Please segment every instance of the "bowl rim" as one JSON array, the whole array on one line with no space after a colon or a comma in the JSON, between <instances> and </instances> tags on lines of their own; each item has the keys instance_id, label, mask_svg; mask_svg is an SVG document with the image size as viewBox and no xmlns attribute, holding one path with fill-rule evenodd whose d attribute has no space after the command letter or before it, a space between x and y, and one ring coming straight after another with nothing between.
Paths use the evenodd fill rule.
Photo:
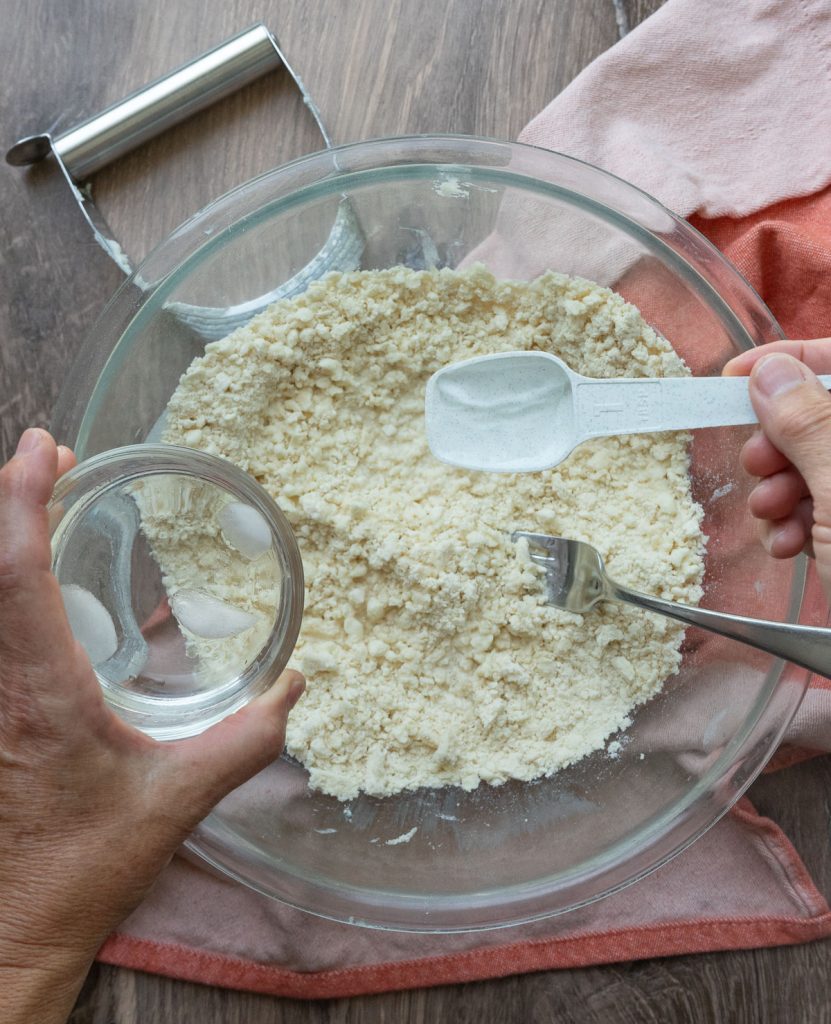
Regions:
<instances>
[{"instance_id":1,"label":"bowl rim","mask_svg":"<svg viewBox=\"0 0 831 1024\"><path fill-rule=\"evenodd\" d=\"M580 176L625 198L626 219L658 241L704 283L743 337L745 347L785 335L754 288L703 234L642 189L581 159L527 144L457 134L399 135L359 142L308 155L271 170L235 187L190 217L154 248L112 297L93 326L76 364L100 370L85 410L79 410L78 395L84 392L73 372L55 411L56 429L84 447L84 424L105 368L146 304L170 287L172 275L194 266L192 261L221 245L226 234L264 206L255 204L261 189L278 190L267 206L271 211L289 202L299 202L315 187L335 194L340 181L368 171L416 166L458 174L481 168L504 177L508 172L485 157L506 156L524 168L546 169L548 176L516 175L513 184L533 181L543 187ZM500 888L496 906L489 891L462 897L400 897L393 912L370 891L310 880L282 871L280 891L263 885L219 845L211 814L187 842L186 848L217 870L281 902L333 920L398 931L470 931L515 925L565 912L596 901L644 877L695 841L735 804L765 764L798 707L809 677L782 688L782 664L771 667L766 685L733 741L686 795L652 823L641 826L636 836L650 852L637 871L627 871L627 863L612 856L625 841L621 839L596 859L558 876L565 884L546 890L547 902L537 890L552 879ZM805 558L797 564L791 598L791 614L798 615L805 578ZM733 779L735 761L754 749L755 770ZM669 819L687 825L683 839L667 844ZM657 216L667 227L666 238L659 239L648 220ZM425 157L436 153L465 158L439 162ZM731 285L728 297L721 296L719 274ZM102 338L115 342L101 363ZM582 892L587 873L595 884L591 894ZM765 754L758 754L759 734L765 736ZM466 912L466 921L460 922L460 908Z\"/></svg>"},{"instance_id":2,"label":"bowl rim","mask_svg":"<svg viewBox=\"0 0 831 1024\"><path fill-rule=\"evenodd\" d=\"M394 166L423 165L454 173L470 171L471 153L462 153L453 147L473 147L495 157L500 153L534 156L552 167L575 168L599 182L613 182L621 195L638 199L642 211L656 211L688 241L706 265L697 268L696 275L708 285L712 296L736 319L736 310L724 302L707 271L712 267L727 271L735 288L735 298L758 315L754 326L770 331L772 341L786 336L759 294L737 268L718 251L701 232L648 193L615 174L579 158L528 144L454 132L383 137L320 150L276 167L239 184L196 211L157 243L107 301L82 343L55 404L51 421L56 432L83 446L88 407L82 407L78 396L96 390L87 383L93 373L100 378L132 321L182 268L184 263L209 254L213 248L223 244L230 227L244 221L252 211L244 206L229 225L224 213L227 206L239 203L252 190L279 182L282 186L273 203L293 197L307 188L355 172L348 166L351 159L361 166L363 158L392 150L405 157L429 146L460 158L439 164L423 160L397 160ZM743 324L748 349L753 343L747 324ZM499 166L491 161L484 164L498 170ZM529 174L524 176L525 182L533 180ZM538 178L544 185L551 180Z\"/></svg>"},{"instance_id":3,"label":"bowl rim","mask_svg":"<svg viewBox=\"0 0 831 1024\"><path fill-rule=\"evenodd\" d=\"M157 740L176 740L198 735L265 693L287 665L300 631L304 600L304 581L302 560L296 538L284 513L258 481L224 457L177 444L144 443L107 450L80 462L58 480L46 509L50 525L53 573L59 575L57 566L64 535L102 499L127 485L161 477L180 477L208 485L257 511L268 526L279 573L279 602L268 635L236 676L206 691L164 697L133 691L111 681L93 666L106 703L128 723Z\"/></svg>"}]
</instances>

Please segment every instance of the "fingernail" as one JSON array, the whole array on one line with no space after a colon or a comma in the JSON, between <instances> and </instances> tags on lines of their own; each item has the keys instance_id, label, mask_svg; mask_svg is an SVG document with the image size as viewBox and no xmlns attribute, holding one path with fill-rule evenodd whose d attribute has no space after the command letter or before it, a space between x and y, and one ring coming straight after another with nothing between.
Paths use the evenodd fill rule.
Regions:
<instances>
[{"instance_id":1,"label":"fingernail","mask_svg":"<svg viewBox=\"0 0 831 1024\"><path fill-rule=\"evenodd\" d=\"M805 368L799 361L788 355L777 353L762 358L753 368L752 377L755 384L763 394L769 397L779 396L802 384L807 378L805 374Z\"/></svg>"},{"instance_id":2,"label":"fingernail","mask_svg":"<svg viewBox=\"0 0 831 1024\"><path fill-rule=\"evenodd\" d=\"M302 679L296 679L291 685L287 698L287 702L288 710L292 710L299 700L305 691L306 687L305 681Z\"/></svg>"},{"instance_id":3,"label":"fingernail","mask_svg":"<svg viewBox=\"0 0 831 1024\"><path fill-rule=\"evenodd\" d=\"M35 428L28 428L21 436L16 451L16 455L25 455L35 450L42 442L42 435L41 431Z\"/></svg>"}]
</instances>

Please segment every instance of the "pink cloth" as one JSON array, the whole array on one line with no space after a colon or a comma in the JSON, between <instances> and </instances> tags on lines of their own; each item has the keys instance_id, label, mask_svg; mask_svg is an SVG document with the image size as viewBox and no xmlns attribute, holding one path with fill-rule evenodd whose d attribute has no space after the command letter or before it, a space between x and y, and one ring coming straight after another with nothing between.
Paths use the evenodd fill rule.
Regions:
<instances>
[{"instance_id":1,"label":"pink cloth","mask_svg":"<svg viewBox=\"0 0 831 1024\"><path fill-rule=\"evenodd\" d=\"M515 929L441 936L373 932L316 918L277 903L177 859L164 874L153 894L101 951L99 960L190 980L282 996L323 998L452 983L539 969L573 967L665 955L802 942L831 933L831 912L782 834L744 803L681 856L638 884L571 914Z\"/></svg>"},{"instance_id":2,"label":"pink cloth","mask_svg":"<svg viewBox=\"0 0 831 1024\"><path fill-rule=\"evenodd\" d=\"M724 3L719 0L673 0L590 67L524 131L520 139L591 161L643 187L681 214L700 213L695 224L725 249L766 299L792 337L831 333L831 189L820 192L831 180L831 4L812 0ZM758 817L746 800L688 850L634 886L568 915L505 931L452 936L412 935L370 932L309 917L176 858L151 895L100 951L101 960L179 977L274 994L310 997L338 996L490 977L516 972L690 952L798 942L831 934L831 911L786 838L774 824ZM815 679L777 758L781 765L831 747L831 684ZM687 735L670 748L656 720L654 742L690 762L707 751L707 693L691 698ZM810 609L813 622L825 617L814 592ZM807 197L770 206L789 197Z\"/></svg>"},{"instance_id":3,"label":"pink cloth","mask_svg":"<svg viewBox=\"0 0 831 1024\"><path fill-rule=\"evenodd\" d=\"M520 141L576 156L636 184L683 217L698 212L708 217L741 217L784 199L814 193L831 182L831 3L820 0L670 0L637 29L597 59L521 132Z\"/></svg>"}]
</instances>

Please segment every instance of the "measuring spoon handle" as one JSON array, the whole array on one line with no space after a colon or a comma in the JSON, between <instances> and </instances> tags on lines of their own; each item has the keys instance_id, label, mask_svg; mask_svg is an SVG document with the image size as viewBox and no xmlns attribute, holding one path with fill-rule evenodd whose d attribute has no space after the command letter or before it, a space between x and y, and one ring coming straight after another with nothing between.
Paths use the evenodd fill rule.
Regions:
<instances>
[{"instance_id":1,"label":"measuring spoon handle","mask_svg":"<svg viewBox=\"0 0 831 1024\"><path fill-rule=\"evenodd\" d=\"M693 377L646 379L591 379L575 375L573 379L574 406L577 431L581 439L621 434L640 433L747 424L759 422L749 398L748 377ZM818 377L825 387L831 389L831 375Z\"/></svg>"}]
</instances>

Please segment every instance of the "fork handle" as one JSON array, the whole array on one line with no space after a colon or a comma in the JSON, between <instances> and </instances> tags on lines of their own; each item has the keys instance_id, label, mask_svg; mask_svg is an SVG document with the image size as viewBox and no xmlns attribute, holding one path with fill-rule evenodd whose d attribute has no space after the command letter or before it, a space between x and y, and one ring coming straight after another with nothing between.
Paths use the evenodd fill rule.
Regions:
<instances>
[{"instance_id":1,"label":"fork handle","mask_svg":"<svg viewBox=\"0 0 831 1024\"><path fill-rule=\"evenodd\" d=\"M634 591L610 581L610 595L617 599L746 644L786 660L820 675L831 678L831 629L755 619L671 602Z\"/></svg>"}]
</instances>

